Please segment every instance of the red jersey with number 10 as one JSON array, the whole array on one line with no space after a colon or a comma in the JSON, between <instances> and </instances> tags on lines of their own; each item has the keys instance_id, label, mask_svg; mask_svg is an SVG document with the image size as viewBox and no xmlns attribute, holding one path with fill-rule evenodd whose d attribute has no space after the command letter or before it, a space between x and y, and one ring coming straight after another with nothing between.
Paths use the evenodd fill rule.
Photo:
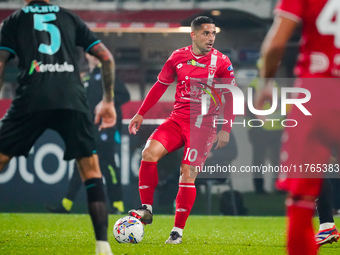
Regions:
<instances>
[{"instance_id":1,"label":"red jersey with number 10","mask_svg":"<svg viewBox=\"0 0 340 255\"><path fill-rule=\"evenodd\" d=\"M313 77L317 76L322 77L340 77L340 0L282 0L278 2L275 10L276 14L280 15L298 22L302 21L303 25L302 32L302 36L300 48L300 53L295 71L297 76L304 77Z\"/></svg>"},{"instance_id":2,"label":"red jersey with number 10","mask_svg":"<svg viewBox=\"0 0 340 255\"><path fill-rule=\"evenodd\" d=\"M195 55L192 50L192 46L188 46L180 49L175 50L166 62L158 76L158 81L166 85L170 85L177 77L177 83L174 107L171 117L176 118L178 117L189 121L189 119L197 118L201 113L201 95L209 91L214 98L210 98L208 105L208 113L202 117L202 121L210 125L214 117L217 117L218 112L221 107L217 104L223 93L226 100L232 95L228 89L215 89L214 78L227 78L228 84L235 85L234 73L232 65L228 57L220 52L213 48L207 55Z\"/></svg>"}]
</instances>

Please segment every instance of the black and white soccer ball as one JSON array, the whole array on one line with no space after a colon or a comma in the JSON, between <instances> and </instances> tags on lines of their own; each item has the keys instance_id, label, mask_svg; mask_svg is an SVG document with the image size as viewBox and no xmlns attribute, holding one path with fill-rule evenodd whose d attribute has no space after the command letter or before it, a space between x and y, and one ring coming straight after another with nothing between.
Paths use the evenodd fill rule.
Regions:
<instances>
[{"instance_id":1,"label":"black and white soccer ball","mask_svg":"<svg viewBox=\"0 0 340 255\"><path fill-rule=\"evenodd\" d=\"M113 234L118 243L139 243L142 241L144 234L144 227L141 221L138 219L134 217L130 216L126 216L117 220L113 228Z\"/></svg>"}]
</instances>

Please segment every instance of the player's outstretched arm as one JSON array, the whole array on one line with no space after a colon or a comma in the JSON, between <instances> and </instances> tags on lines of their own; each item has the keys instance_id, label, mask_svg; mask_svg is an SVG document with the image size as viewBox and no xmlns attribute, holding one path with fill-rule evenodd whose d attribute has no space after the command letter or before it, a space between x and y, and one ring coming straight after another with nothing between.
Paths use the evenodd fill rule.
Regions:
<instances>
[{"instance_id":1,"label":"player's outstretched arm","mask_svg":"<svg viewBox=\"0 0 340 255\"><path fill-rule=\"evenodd\" d=\"M5 50L0 50L0 92L3 84L3 81L5 66L10 56L10 52L9 52Z\"/></svg>"},{"instance_id":2,"label":"player's outstretched arm","mask_svg":"<svg viewBox=\"0 0 340 255\"><path fill-rule=\"evenodd\" d=\"M138 131L143 121L143 116L139 114L136 114L130 121L128 128L130 134L135 134L135 136Z\"/></svg>"},{"instance_id":3,"label":"player's outstretched arm","mask_svg":"<svg viewBox=\"0 0 340 255\"><path fill-rule=\"evenodd\" d=\"M223 130L222 130L218 132L213 142L214 143L218 142L217 143L215 149L219 149L222 148L228 144L230 139L230 134L227 132Z\"/></svg>"},{"instance_id":4,"label":"player's outstretched arm","mask_svg":"<svg viewBox=\"0 0 340 255\"><path fill-rule=\"evenodd\" d=\"M90 51L91 54L99 59L102 65L101 70L102 74L103 92L103 100L96 106L95 113L96 114L95 119L95 124L97 124L102 120L101 124L98 129L100 130L111 127L115 125L117 116L113 100L114 96L114 91L115 69L115 65L113 57L110 51L106 48L104 44L100 43L93 47Z\"/></svg>"}]
</instances>

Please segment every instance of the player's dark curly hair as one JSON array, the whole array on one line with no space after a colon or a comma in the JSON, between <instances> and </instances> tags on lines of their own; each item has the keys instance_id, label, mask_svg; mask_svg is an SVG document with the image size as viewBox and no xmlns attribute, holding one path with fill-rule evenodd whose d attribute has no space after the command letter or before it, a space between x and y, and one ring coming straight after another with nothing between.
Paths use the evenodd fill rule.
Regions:
<instances>
[{"instance_id":1,"label":"player's dark curly hair","mask_svg":"<svg viewBox=\"0 0 340 255\"><path fill-rule=\"evenodd\" d=\"M215 24L215 22L210 18L206 16L199 16L195 18L191 23L191 29L192 31L197 30L199 30L200 29L202 24Z\"/></svg>"}]
</instances>

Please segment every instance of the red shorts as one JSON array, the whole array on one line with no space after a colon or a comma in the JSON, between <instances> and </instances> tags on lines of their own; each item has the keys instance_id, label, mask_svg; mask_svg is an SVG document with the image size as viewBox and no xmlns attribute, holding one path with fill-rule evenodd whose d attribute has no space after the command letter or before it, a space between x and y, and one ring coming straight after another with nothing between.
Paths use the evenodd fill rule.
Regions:
<instances>
[{"instance_id":1,"label":"red shorts","mask_svg":"<svg viewBox=\"0 0 340 255\"><path fill-rule=\"evenodd\" d=\"M206 126L198 128L191 124L187 121L180 120L180 119L169 118L164 122L150 135L149 140L153 139L159 141L168 151L170 153L184 146L184 153L182 161L182 164L185 164L193 166L198 166L203 167L205 161L213 145L213 141L216 135L216 128Z\"/></svg>"},{"instance_id":2,"label":"red shorts","mask_svg":"<svg viewBox=\"0 0 340 255\"><path fill-rule=\"evenodd\" d=\"M287 167L290 171L286 173L280 173L276 184L278 188L289 191L294 195L306 195L317 196L320 192L324 171L326 172L332 149L336 149L340 153L340 105L339 101L340 95L340 80L327 78L301 79L301 78L296 81L295 87L301 87L309 90L311 94L311 98L309 102L302 104L312 115L305 115L294 105L287 119L295 119L298 123L296 127L286 127L282 137L282 146L280 158L282 165ZM300 94L302 98L306 96Z\"/></svg>"}]
</instances>

